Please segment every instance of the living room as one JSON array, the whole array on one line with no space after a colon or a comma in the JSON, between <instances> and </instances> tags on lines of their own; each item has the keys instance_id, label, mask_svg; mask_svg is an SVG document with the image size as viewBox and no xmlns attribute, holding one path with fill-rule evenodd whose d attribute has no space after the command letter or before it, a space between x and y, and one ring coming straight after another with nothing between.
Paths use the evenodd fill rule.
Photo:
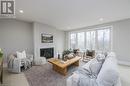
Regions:
<instances>
[{"instance_id":1,"label":"living room","mask_svg":"<svg viewBox=\"0 0 130 86\"><path fill-rule=\"evenodd\" d=\"M130 68L130 45L130 34L130 1L128 0L105 0L107 1L102 0L98 1L90 0L82 0L78 1L70 0L55 1L45 0L33 1L21 0L12 0L12 2L5 2L9 0L1 0L0 29L0 78L1 86L129 86L130 84L129 74ZM2 3L10 4L13 6L14 10L11 9L5 13L3 13L7 11L2 7ZM93 72L94 70L99 73L94 74ZM10 12L13 11L12 14L7 12ZM108 74L110 76L105 76Z\"/></svg>"}]
</instances>

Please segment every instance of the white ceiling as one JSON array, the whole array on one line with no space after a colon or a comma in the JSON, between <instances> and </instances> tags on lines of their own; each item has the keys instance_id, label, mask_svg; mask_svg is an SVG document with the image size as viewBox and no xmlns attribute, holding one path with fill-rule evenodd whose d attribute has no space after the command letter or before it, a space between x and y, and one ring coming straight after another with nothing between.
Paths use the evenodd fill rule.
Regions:
<instances>
[{"instance_id":1,"label":"white ceiling","mask_svg":"<svg viewBox=\"0 0 130 86\"><path fill-rule=\"evenodd\" d=\"M50 25L62 30L70 30L88 26L104 23L119 20L127 18L130 18L130 0L15 0L16 8L16 18L19 19L27 21L34 21L39 22ZM25 12L23 14L19 13L20 8L21 9ZM98 18L102 18L104 19L102 22L98 20L100 19Z\"/></svg>"}]
</instances>

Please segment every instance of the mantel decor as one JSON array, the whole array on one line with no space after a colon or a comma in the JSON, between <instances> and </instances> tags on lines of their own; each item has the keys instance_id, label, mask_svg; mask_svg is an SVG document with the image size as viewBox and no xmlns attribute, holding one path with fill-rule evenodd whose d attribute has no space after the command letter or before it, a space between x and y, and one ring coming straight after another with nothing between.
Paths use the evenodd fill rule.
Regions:
<instances>
[{"instance_id":1,"label":"mantel decor","mask_svg":"<svg viewBox=\"0 0 130 86\"><path fill-rule=\"evenodd\" d=\"M66 54L67 55L71 53L73 52L70 50L64 50L63 53L63 58Z\"/></svg>"},{"instance_id":2,"label":"mantel decor","mask_svg":"<svg viewBox=\"0 0 130 86\"><path fill-rule=\"evenodd\" d=\"M69 55L73 53L73 51L71 50L64 50L62 54L62 60L66 61L67 60Z\"/></svg>"},{"instance_id":3,"label":"mantel decor","mask_svg":"<svg viewBox=\"0 0 130 86\"><path fill-rule=\"evenodd\" d=\"M53 35L52 34L48 34L42 33L41 36L41 43L53 43Z\"/></svg>"}]
</instances>

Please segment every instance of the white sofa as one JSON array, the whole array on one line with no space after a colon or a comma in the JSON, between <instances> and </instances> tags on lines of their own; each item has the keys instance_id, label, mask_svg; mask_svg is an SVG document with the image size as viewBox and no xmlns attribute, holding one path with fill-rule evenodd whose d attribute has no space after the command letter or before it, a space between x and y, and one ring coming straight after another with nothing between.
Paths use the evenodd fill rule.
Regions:
<instances>
[{"instance_id":1,"label":"white sofa","mask_svg":"<svg viewBox=\"0 0 130 86\"><path fill-rule=\"evenodd\" d=\"M68 76L67 82L67 86L121 86L121 83L118 71L117 63L116 59L116 55L112 52L110 53L109 53L105 59L105 61L104 61L100 70L96 78L89 77L89 78L87 77L86 79L86 76L81 73L80 75L80 73L76 73L74 72L69 78ZM85 68L89 66L93 61L91 61L87 63L83 66L80 68Z\"/></svg>"}]
</instances>

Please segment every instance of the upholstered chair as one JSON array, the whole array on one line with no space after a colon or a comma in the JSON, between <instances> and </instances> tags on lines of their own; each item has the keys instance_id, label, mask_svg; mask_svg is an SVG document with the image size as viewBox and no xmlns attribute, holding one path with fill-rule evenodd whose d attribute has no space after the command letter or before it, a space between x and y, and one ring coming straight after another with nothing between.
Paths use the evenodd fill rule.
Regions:
<instances>
[{"instance_id":1,"label":"upholstered chair","mask_svg":"<svg viewBox=\"0 0 130 86\"><path fill-rule=\"evenodd\" d=\"M88 51L84 52L83 59L84 62L88 62L89 61L95 57L95 50L86 50Z\"/></svg>"},{"instance_id":2,"label":"upholstered chair","mask_svg":"<svg viewBox=\"0 0 130 86\"><path fill-rule=\"evenodd\" d=\"M30 67L32 66L33 62L33 55L26 55L26 58L22 59L23 58L17 58L17 55L16 54L13 54L9 55L7 59L8 69L10 72L18 73L22 72L21 67L24 67L24 71L25 70Z\"/></svg>"}]
</instances>

